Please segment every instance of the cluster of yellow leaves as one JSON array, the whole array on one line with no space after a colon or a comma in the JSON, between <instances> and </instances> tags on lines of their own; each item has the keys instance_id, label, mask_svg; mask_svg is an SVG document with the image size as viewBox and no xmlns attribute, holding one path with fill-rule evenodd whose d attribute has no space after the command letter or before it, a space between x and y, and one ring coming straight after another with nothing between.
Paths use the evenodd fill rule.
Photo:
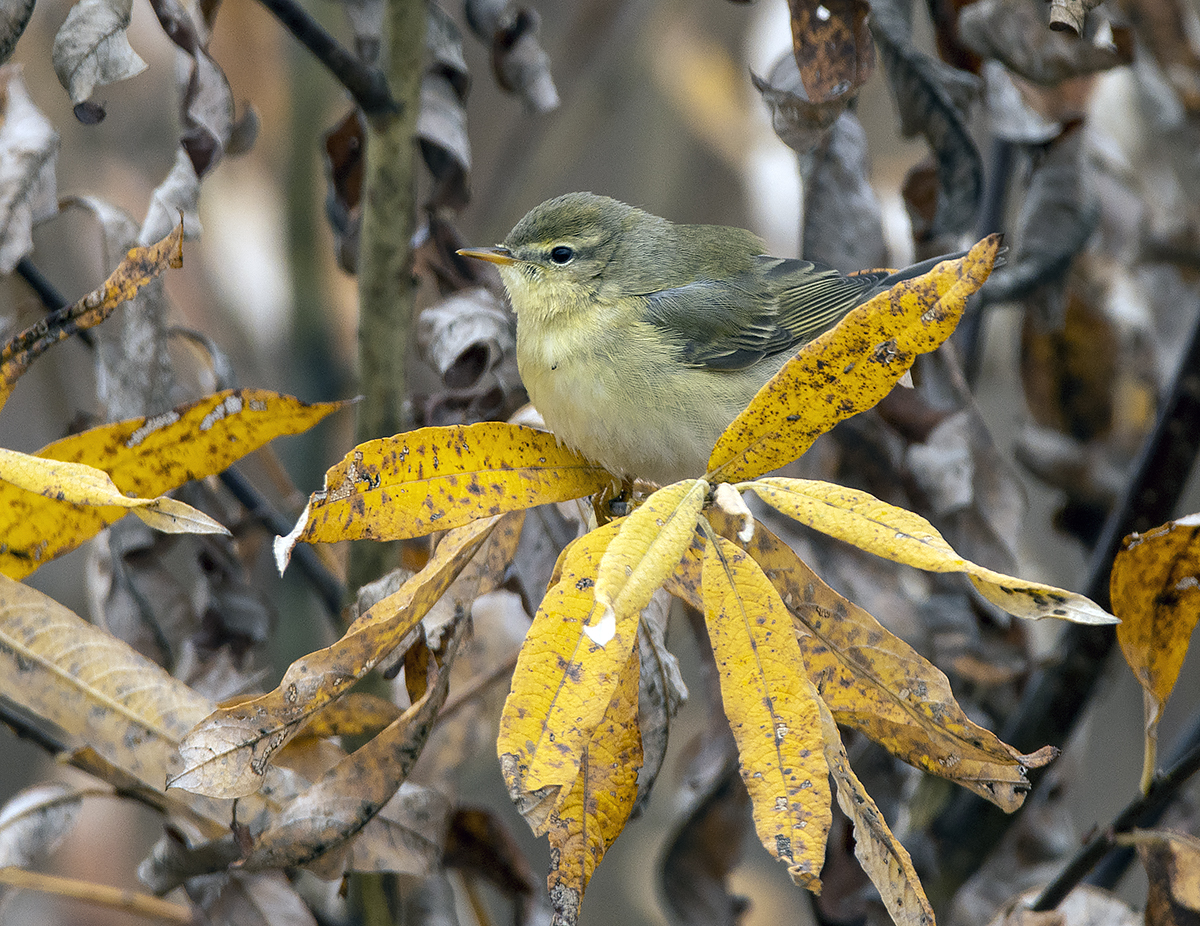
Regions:
<instances>
[{"instance_id":1,"label":"cluster of yellow leaves","mask_svg":"<svg viewBox=\"0 0 1200 926\"><path fill-rule=\"evenodd\" d=\"M1051 749L1023 756L963 715L944 675L861 610L825 586L787 546L751 517L740 494L749 491L785 514L866 550L929 570L966 573L984 596L1017 615L1103 622L1113 619L1082 596L991 572L958 556L929 522L862 493L802 480L758 478L799 455L817 435L880 400L922 353L943 342L992 267L1000 243L994 238L877 298L807 347L773 379L716 444L706 476L657 489L628 515L591 530L564 549L521 652L502 718L497 750L509 792L536 832L546 834L555 850L549 885L558 918L573 923L594 868L624 827L637 795L643 744L638 724L639 621L653 594L662 587L704 613L759 837L800 884L817 891L832 803L829 780L856 828L857 853L897 923L930 923L933 916L907 854L848 765L837 725L858 729L912 764L960 783L1010 811L1023 801L1026 769L1049 762ZM37 622L22 585L0 584L0 657L12 664L0 692L62 726L78 763L117 768L154 799L216 837L228 824L230 799L259 822L239 864L251 869L303 864L329 876L351 867L378 869L402 824L388 810L428 736L448 690L449 668L466 622L457 618L440 650L407 649L408 711L370 710L373 738L356 752L313 766L304 750L326 732L345 732L348 689L397 650L409 648L422 619L439 599L451 598L461 616L476 597L497 585L517 549L525 507L583 497L612 486L613 476L538 431L500 423L428 428L361 445L330 471L291 535L275 544L281 565L297 542L443 534L427 566L355 620L340 640L293 663L275 691L218 709L118 643L51 603L36 602ZM115 424L50 446L37 455L39 470L8 491L0 572L20 577L128 511L162 511L149 497L222 468L271 437L309 426L336 406L305 406L281 395L244 391L215 396L156 420ZM107 472L114 489L66 464L86 464ZM129 679L149 679L150 701Z\"/></svg>"},{"instance_id":2,"label":"cluster of yellow leaves","mask_svg":"<svg viewBox=\"0 0 1200 926\"><path fill-rule=\"evenodd\" d=\"M945 676L867 614L826 587L790 549L751 518L739 494L748 491L802 523L878 554L933 571L965 573L985 597L1016 615L1104 623L1114 618L1080 595L994 573L960 557L926 520L860 492L801 480L757 478L797 456L832 425L877 403L907 371L918 353L935 349L954 330L968 296L988 277L1000 243L990 237L968 253L871 301L803 350L761 392L716 444L706 476L657 489L628 515L591 530L564 549L520 654L501 722L497 751L510 794L536 833L547 835L556 851L548 885L560 921L573 922L594 867L624 826L636 797L641 748L637 711L639 615L660 586L704 612L721 679L721 691L761 840L802 885L817 891L830 817L830 773L856 829L859 856L897 923L930 923L933 915L907 855L847 764L837 724L859 729L910 763L963 784L1009 811L1020 805L1026 788L1025 770L1049 762L1053 749L1024 756L969 720L955 702ZM611 474L557 444L552 435L498 422L463 427L429 428L361 445L330 471L290 536L276 540L281 566L296 542L410 536L447 529L432 562L399 592L410 611L396 618L390 605L361 617L341 643L293 664L279 689L253 702L217 712L187 736L183 774L174 783L222 797L245 793L264 774L271 752L394 647L448 581L448 563L460 563L495 518L538 504L579 497L611 486Z\"/></svg>"}]
</instances>

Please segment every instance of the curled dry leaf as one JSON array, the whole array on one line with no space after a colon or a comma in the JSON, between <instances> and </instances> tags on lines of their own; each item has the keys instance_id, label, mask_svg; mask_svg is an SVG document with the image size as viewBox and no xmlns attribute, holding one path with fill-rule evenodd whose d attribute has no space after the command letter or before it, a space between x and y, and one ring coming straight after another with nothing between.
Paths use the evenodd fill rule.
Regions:
<instances>
[{"instance_id":1,"label":"curled dry leaf","mask_svg":"<svg viewBox=\"0 0 1200 926\"><path fill-rule=\"evenodd\" d=\"M484 519L447 534L423 569L357 619L337 643L296 660L284 674L278 687L265 695L215 711L187 735L180 748L180 767L167 784L195 793L223 797L243 797L260 789L274 756L316 714L378 664L400 644L488 538L496 520Z\"/></svg>"},{"instance_id":2,"label":"curled dry leaf","mask_svg":"<svg viewBox=\"0 0 1200 926\"><path fill-rule=\"evenodd\" d=\"M1056 31L1068 31L1073 33L1077 36L1083 36L1087 13L1099 5L1102 0L1050 0L1050 11L1049 28Z\"/></svg>"},{"instance_id":3,"label":"curled dry leaf","mask_svg":"<svg viewBox=\"0 0 1200 926\"><path fill-rule=\"evenodd\" d=\"M106 472L121 491L152 496L175 488L188 481L216 473L277 436L302 432L341 406L341 402L309 405L292 398L261 390L235 390L217 394L151 419L134 419L81 432L43 448L36 456L46 460L88 464ZM123 509L71 509L44 497L0 486L0 532L6 540L0 551L0 572L18 579L32 572L42 563L73 548L125 514Z\"/></svg>"},{"instance_id":4,"label":"curled dry leaf","mask_svg":"<svg viewBox=\"0 0 1200 926\"><path fill-rule=\"evenodd\" d=\"M794 53L808 100L820 104L846 96L854 96L875 70L874 46L867 21L870 7L864 0L789 0Z\"/></svg>"},{"instance_id":5,"label":"curled dry leaf","mask_svg":"<svg viewBox=\"0 0 1200 926\"><path fill-rule=\"evenodd\" d=\"M6 401L18 379L35 359L55 344L77 332L94 326L108 318L117 307L133 298L150 282L169 267L182 267L182 229L178 227L152 246L132 248L103 285L73 304L42 318L39 322L10 339L0 352L0 406Z\"/></svg>"},{"instance_id":6,"label":"curled dry leaf","mask_svg":"<svg viewBox=\"0 0 1200 926\"><path fill-rule=\"evenodd\" d=\"M795 459L807 450L817 436L831 429L836 423L873 406L885 396L910 367L916 355L935 349L952 333L962 313L967 297L981 286L992 269L1001 241L995 234L976 244L964 258L942 262L924 276L900 283L849 313L837 326L803 347L761 390L718 439L709 461L709 481L737 481L758 476Z\"/></svg>"},{"instance_id":7,"label":"curled dry leaf","mask_svg":"<svg viewBox=\"0 0 1200 926\"><path fill-rule=\"evenodd\" d=\"M0 7L0 65L5 64L11 56L32 15L36 0L15 0Z\"/></svg>"},{"instance_id":8,"label":"curled dry leaf","mask_svg":"<svg viewBox=\"0 0 1200 926\"><path fill-rule=\"evenodd\" d=\"M824 141L830 128L853 100L853 95L847 94L821 102L814 102L808 96L794 54L785 54L773 66L767 78L751 75L753 83L771 112L773 127L778 137L801 156L802 172L811 165L811 156Z\"/></svg>"},{"instance_id":9,"label":"curled dry leaf","mask_svg":"<svg viewBox=\"0 0 1200 926\"><path fill-rule=\"evenodd\" d=\"M132 0L81 0L72 6L55 37L52 52L53 66L60 82L69 93L72 103L78 105L90 99L96 87L127 79L146 69L147 65L129 45L126 33L131 19Z\"/></svg>"},{"instance_id":10,"label":"curled dry leaf","mask_svg":"<svg viewBox=\"0 0 1200 926\"><path fill-rule=\"evenodd\" d=\"M856 268L885 266L886 250L883 237L881 205L869 180L866 133L854 112L843 112L831 128L826 142L816 154L812 170L805 187L803 242L803 254L806 259L822 262L847 274Z\"/></svg>"},{"instance_id":11,"label":"curled dry leaf","mask_svg":"<svg viewBox=\"0 0 1200 926\"><path fill-rule=\"evenodd\" d=\"M1200 840L1188 834L1163 830L1135 830L1120 842L1135 845L1149 881L1149 887L1145 913L1145 926L1180 926L1196 919L1200 912Z\"/></svg>"},{"instance_id":12,"label":"curled dry leaf","mask_svg":"<svg viewBox=\"0 0 1200 926\"><path fill-rule=\"evenodd\" d=\"M425 42L431 60L423 76L420 91L420 108L417 119L417 134L421 152L433 179L433 187L426 205L432 210L445 209L460 210L469 200L469 179L471 167L470 145L466 122L466 97L469 86L469 75L462 51L462 40L457 26L437 4L430 5Z\"/></svg>"},{"instance_id":13,"label":"curled dry leaf","mask_svg":"<svg viewBox=\"0 0 1200 926\"><path fill-rule=\"evenodd\" d=\"M483 42L491 45L493 72L497 82L504 90L519 95L529 111L543 113L558 107L559 99L549 68L549 58L536 39L539 21L536 13L528 8L518 6L507 0L467 0L466 16L472 30Z\"/></svg>"},{"instance_id":14,"label":"curled dry leaf","mask_svg":"<svg viewBox=\"0 0 1200 926\"><path fill-rule=\"evenodd\" d=\"M1092 41L1047 30L1042 0L1036 3L1025 0L980 0L963 9L958 19L961 41L983 57L996 60L1021 77L1041 86L1054 86L1068 79L1087 75L1130 63L1132 59L1132 43L1124 40L1121 45L1097 45Z\"/></svg>"},{"instance_id":15,"label":"curled dry leaf","mask_svg":"<svg viewBox=\"0 0 1200 926\"><path fill-rule=\"evenodd\" d=\"M423 696L379 734L328 770L316 783L284 805L255 840L253 850L240 864L248 870L263 870L315 864L321 866L327 853L332 853L329 864L316 870L335 876L342 872L341 849L349 844L398 792L424 747L449 690L450 668L468 623L459 618L438 665L428 663L432 678ZM434 801L442 812L428 815L426 832L406 830L403 826L392 826L392 836L407 842L407 851L397 852L389 862L377 852L368 870L403 870L410 874L428 874L434 868L445 828L449 804L429 794L425 804ZM418 792L409 792L409 801L418 801Z\"/></svg>"},{"instance_id":16,"label":"curled dry leaf","mask_svg":"<svg viewBox=\"0 0 1200 926\"><path fill-rule=\"evenodd\" d=\"M960 71L922 53L913 46L902 16L889 6L878 4L873 7L871 24L899 112L902 132L908 137L919 133L926 138L936 158L938 179L937 202L930 231L932 237L964 232L972 226L978 210L983 188L983 162L966 125L966 101L978 92L978 80L968 72Z\"/></svg>"},{"instance_id":17,"label":"curled dry leaf","mask_svg":"<svg viewBox=\"0 0 1200 926\"><path fill-rule=\"evenodd\" d=\"M201 232L198 206L199 188L199 178L192 161L185 150L181 148L169 173L152 193L149 207L137 240L141 244L156 240L170 229L179 225L181 213L185 237L197 238Z\"/></svg>"},{"instance_id":18,"label":"curled dry leaf","mask_svg":"<svg viewBox=\"0 0 1200 926\"><path fill-rule=\"evenodd\" d=\"M55 164L59 141L59 135L29 97L19 65L8 64L0 67L0 166L0 274L7 275L33 250L32 229L34 224L56 213L57 207Z\"/></svg>"}]
</instances>

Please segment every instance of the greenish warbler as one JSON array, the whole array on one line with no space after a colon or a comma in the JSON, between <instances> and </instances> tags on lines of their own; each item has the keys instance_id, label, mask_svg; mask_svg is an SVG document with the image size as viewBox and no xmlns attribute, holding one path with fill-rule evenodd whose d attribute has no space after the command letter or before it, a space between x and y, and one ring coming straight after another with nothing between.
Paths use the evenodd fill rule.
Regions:
<instances>
[{"instance_id":1,"label":"greenish warbler","mask_svg":"<svg viewBox=\"0 0 1200 926\"><path fill-rule=\"evenodd\" d=\"M849 276L815 262L766 256L762 241L750 232L732 227L676 224L609 198L585 192L554 198L532 209L496 248L464 248L457 253L496 263L517 317L517 364L531 400L560 441L619 475L663 484L704 474L714 442L763 385L799 348L837 323L847 312L899 281L923 273L933 262L890 275L884 270Z\"/></svg>"}]
</instances>

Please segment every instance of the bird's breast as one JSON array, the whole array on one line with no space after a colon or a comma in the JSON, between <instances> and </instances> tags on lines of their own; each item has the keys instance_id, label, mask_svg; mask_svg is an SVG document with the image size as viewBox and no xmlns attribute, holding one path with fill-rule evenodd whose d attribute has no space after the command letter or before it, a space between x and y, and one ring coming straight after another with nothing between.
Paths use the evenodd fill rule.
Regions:
<instances>
[{"instance_id":1,"label":"bird's breast","mask_svg":"<svg viewBox=\"0 0 1200 926\"><path fill-rule=\"evenodd\" d=\"M755 392L757 385L736 374L723 374L684 365L662 353L670 348L636 326L585 331L538 325L535 332L526 330L518 319L518 366L529 395L550 429L567 445L618 474L647 479L663 484L704 473L715 440Z\"/></svg>"}]
</instances>

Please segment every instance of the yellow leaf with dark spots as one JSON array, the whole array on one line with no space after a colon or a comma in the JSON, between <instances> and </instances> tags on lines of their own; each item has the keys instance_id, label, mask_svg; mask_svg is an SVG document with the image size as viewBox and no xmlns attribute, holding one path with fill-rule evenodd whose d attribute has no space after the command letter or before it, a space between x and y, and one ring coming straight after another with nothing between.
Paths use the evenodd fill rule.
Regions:
<instances>
[{"instance_id":1,"label":"yellow leaf with dark spots","mask_svg":"<svg viewBox=\"0 0 1200 926\"><path fill-rule=\"evenodd\" d=\"M279 435L301 433L345 403L306 404L294 398L263 390L228 390L149 419L140 418L94 428L50 444L35 455L46 460L85 464L105 472L122 493L151 498L183 485L187 481L216 474ZM75 548L126 513L125 507L72 507L0 482L0 573L20 579L46 561Z\"/></svg>"},{"instance_id":2,"label":"yellow leaf with dark spots","mask_svg":"<svg viewBox=\"0 0 1200 926\"><path fill-rule=\"evenodd\" d=\"M835 784L838 804L853 824L855 841L854 854L877 890L895 926L932 926L935 922L934 911L922 888L909 854L892 832L878 807L850 766L838 728L828 707L818 699L823 733L826 745L826 758Z\"/></svg>"},{"instance_id":3,"label":"yellow leaf with dark spots","mask_svg":"<svg viewBox=\"0 0 1200 926\"><path fill-rule=\"evenodd\" d=\"M831 822L830 792L819 706L815 690L804 676L804 663L786 606L754 560L727 539L714 535L705 548L702 579L706 622L720 678L722 702L738 747L740 770L752 802L756 830L767 851L786 864L794 881L817 894L820 890L819 873L824 861L826 840Z\"/></svg>"},{"instance_id":4,"label":"yellow leaf with dark spots","mask_svg":"<svg viewBox=\"0 0 1200 926\"><path fill-rule=\"evenodd\" d=\"M842 420L870 408L886 396L912 364L917 354L933 351L951 335L961 317L967 298L984 284L994 264L1002 240L995 234L977 243L964 258L945 261L921 277L900 283L847 314L838 325L803 347L762 389L719 438L709 459L709 482L750 480L791 462L805 452L816 438Z\"/></svg>"},{"instance_id":5,"label":"yellow leaf with dark spots","mask_svg":"<svg viewBox=\"0 0 1200 926\"><path fill-rule=\"evenodd\" d=\"M386 657L441 597L489 535L497 519L485 519L446 534L423 569L359 617L336 643L298 659L287 669L277 688L263 696L214 711L191 731L180 746L180 766L167 785L214 797L243 797L259 789L275 755L314 716Z\"/></svg>"},{"instance_id":6,"label":"yellow leaf with dark spots","mask_svg":"<svg viewBox=\"0 0 1200 926\"><path fill-rule=\"evenodd\" d=\"M1114 611L1122 622L1117 628L1117 638L1126 661L1144 690L1146 751L1142 782L1143 792L1149 787L1155 771L1158 721L1179 675L1200 611L1200 514L1194 514L1125 538L1113 564L1110 579L1110 594Z\"/></svg>"},{"instance_id":7,"label":"yellow leaf with dark spots","mask_svg":"<svg viewBox=\"0 0 1200 926\"><path fill-rule=\"evenodd\" d=\"M388 540L415 537L460 526L472 520L552 502L564 501L592 494L613 481L613 475L558 443L551 433L498 421L461 426L429 427L363 443L327 471L323 490L312 495L307 509L291 534L277 541L277 558L300 542L332 542L350 539Z\"/></svg>"},{"instance_id":8,"label":"yellow leaf with dark spots","mask_svg":"<svg viewBox=\"0 0 1200 926\"><path fill-rule=\"evenodd\" d=\"M92 507L118 507L131 511L151 527L169 533L230 533L226 528L202 512L180 501L162 496L152 499L127 496L120 492L107 473L86 464L47 460L40 457L0 448L0 481L64 504Z\"/></svg>"},{"instance_id":9,"label":"yellow leaf with dark spots","mask_svg":"<svg viewBox=\"0 0 1200 926\"><path fill-rule=\"evenodd\" d=\"M584 891L595 869L624 827L636 800L638 772L642 764L642 746L638 723L639 655L634 647L603 719L584 751L579 773L573 785L541 829L547 833L552 852L552 865L548 878L549 894L558 922L577 923Z\"/></svg>"},{"instance_id":10,"label":"yellow leaf with dark spots","mask_svg":"<svg viewBox=\"0 0 1200 926\"><path fill-rule=\"evenodd\" d=\"M621 530L604 552L596 578L595 599L604 610L599 626L588 631L593 640L604 646L615 623L641 611L649 602L652 595L672 572L692 538L708 489L705 480L685 480L657 490L638 508L625 519Z\"/></svg>"},{"instance_id":11,"label":"yellow leaf with dark spots","mask_svg":"<svg viewBox=\"0 0 1200 926\"><path fill-rule=\"evenodd\" d=\"M906 510L883 502L867 493L824 482L783 478L766 478L736 486L753 491L768 504L805 525L881 557L932 572L965 572L978 591L987 599L1009 613L1027 619L1054 617L1087 624L1116 624L1116 618L1082 595L1044 584L1023 580L987 569L959 556L927 519Z\"/></svg>"},{"instance_id":12,"label":"yellow leaf with dark spots","mask_svg":"<svg viewBox=\"0 0 1200 926\"><path fill-rule=\"evenodd\" d=\"M792 617L808 676L840 724L860 731L894 755L920 769L961 784L1010 813L1020 807L1029 788L1025 770L1047 764L1057 753L1051 746L1025 756L970 720L956 701L945 675L861 608L831 590L788 545L758 523L752 539L743 545L773 584ZM702 551L696 545L688 551L667 589L695 607L701 607L700 591ZM706 514L716 530L725 535L736 533L740 520L711 511Z\"/></svg>"},{"instance_id":13,"label":"yellow leaf with dark spots","mask_svg":"<svg viewBox=\"0 0 1200 926\"><path fill-rule=\"evenodd\" d=\"M35 359L55 344L78 332L92 327L103 321L122 303L134 297L141 288L169 267L178 268L182 266L182 223L154 245L132 248L103 285L67 308L46 317L9 340L0 351L0 408L5 404L17 380Z\"/></svg>"},{"instance_id":14,"label":"yellow leaf with dark spots","mask_svg":"<svg viewBox=\"0 0 1200 926\"><path fill-rule=\"evenodd\" d=\"M519 655L510 692L503 709L497 746L501 769L512 798L535 832L540 830L576 780L586 750L602 720L636 644L638 619L636 612L615 623L612 636L603 647L593 641L585 630L597 624L603 609L594 599L595 577L606 548L621 529L625 519L618 519L577 539L566 550L559 579L547 590Z\"/></svg>"}]
</instances>

